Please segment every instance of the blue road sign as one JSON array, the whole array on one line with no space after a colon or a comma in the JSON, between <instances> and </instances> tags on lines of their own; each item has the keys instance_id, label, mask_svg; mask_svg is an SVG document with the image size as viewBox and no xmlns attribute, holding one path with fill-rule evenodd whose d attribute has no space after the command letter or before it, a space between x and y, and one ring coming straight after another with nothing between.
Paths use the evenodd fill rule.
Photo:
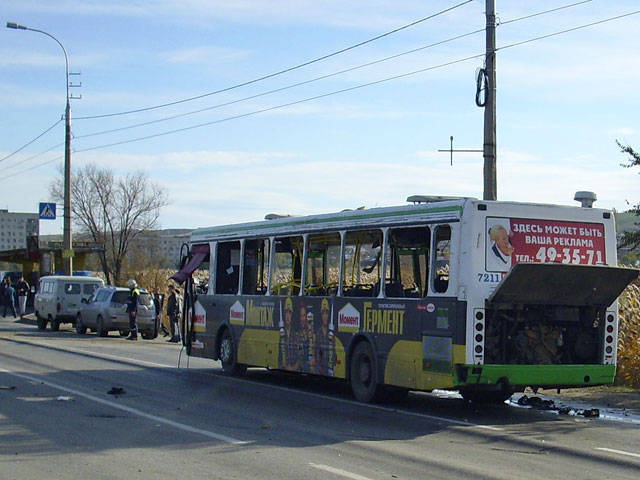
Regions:
<instances>
[{"instance_id":1,"label":"blue road sign","mask_svg":"<svg viewBox=\"0 0 640 480\"><path fill-rule=\"evenodd\" d=\"M56 203L39 203L39 219L46 220L56 220Z\"/></svg>"}]
</instances>

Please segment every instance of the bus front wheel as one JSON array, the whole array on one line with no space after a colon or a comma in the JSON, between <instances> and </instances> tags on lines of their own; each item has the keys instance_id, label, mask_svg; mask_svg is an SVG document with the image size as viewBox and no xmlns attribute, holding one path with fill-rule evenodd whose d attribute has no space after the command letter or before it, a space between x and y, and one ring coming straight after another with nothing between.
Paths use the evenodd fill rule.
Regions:
<instances>
[{"instance_id":1,"label":"bus front wheel","mask_svg":"<svg viewBox=\"0 0 640 480\"><path fill-rule=\"evenodd\" d=\"M356 345L351 358L350 379L351 388L354 396L360 402L367 403L379 400L382 390L382 386L378 383L377 376L377 366L373 349L370 343L365 340Z\"/></svg>"},{"instance_id":2,"label":"bus front wheel","mask_svg":"<svg viewBox=\"0 0 640 480\"><path fill-rule=\"evenodd\" d=\"M225 329L221 337L219 355L224 373L230 376L238 376L243 374L246 370L246 366L237 362L237 349L230 333L228 329Z\"/></svg>"}]
</instances>

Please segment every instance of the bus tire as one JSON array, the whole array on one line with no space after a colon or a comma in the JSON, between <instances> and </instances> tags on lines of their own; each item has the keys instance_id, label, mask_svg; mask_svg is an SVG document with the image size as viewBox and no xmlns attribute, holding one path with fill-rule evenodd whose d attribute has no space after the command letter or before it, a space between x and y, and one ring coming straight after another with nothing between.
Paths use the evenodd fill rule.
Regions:
<instances>
[{"instance_id":1,"label":"bus tire","mask_svg":"<svg viewBox=\"0 0 640 480\"><path fill-rule=\"evenodd\" d=\"M377 365L373 349L370 343L366 341L361 341L354 349L351 357L350 380L351 389L355 398L360 402L367 403L379 401L381 397L382 387L378 382L377 378Z\"/></svg>"},{"instance_id":2,"label":"bus tire","mask_svg":"<svg viewBox=\"0 0 640 480\"><path fill-rule=\"evenodd\" d=\"M219 349L219 357L221 361L224 374L230 376L239 376L245 373L246 369L246 365L241 364L237 362L237 350L229 329L225 329L222 334Z\"/></svg>"}]
</instances>

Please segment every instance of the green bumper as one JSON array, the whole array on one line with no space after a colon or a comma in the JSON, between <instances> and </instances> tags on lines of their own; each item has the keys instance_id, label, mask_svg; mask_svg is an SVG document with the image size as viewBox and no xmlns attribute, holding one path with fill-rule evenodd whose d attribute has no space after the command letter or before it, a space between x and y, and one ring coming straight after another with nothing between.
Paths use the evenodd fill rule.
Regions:
<instances>
[{"instance_id":1,"label":"green bumper","mask_svg":"<svg viewBox=\"0 0 640 480\"><path fill-rule=\"evenodd\" d=\"M457 365L454 378L455 386L483 386L487 387L505 384L515 387L547 387L551 388L564 387L592 386L613 383L616 371L616 365Z\"/></svg>"}]
</instances>

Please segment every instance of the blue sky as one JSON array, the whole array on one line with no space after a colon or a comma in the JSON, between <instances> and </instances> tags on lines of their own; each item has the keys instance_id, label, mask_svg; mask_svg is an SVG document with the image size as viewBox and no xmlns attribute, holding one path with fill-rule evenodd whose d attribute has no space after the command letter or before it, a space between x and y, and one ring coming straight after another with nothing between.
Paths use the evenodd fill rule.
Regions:
<instances>
[{"instance_id":1,"label":"blue sky","mask_svg":"<svg viewBox=\"0 0 640 480\"><path fill-rule=\"evenodd\" d=\"M170 203L161 213L162 228L187 228L259 220L267 213L313 214L359 207L399 205L411 194L482 196L482 153L456 153L451 167L448 154L436 152L449 146L449 135L454 135L454 148L474 149L483 147L483 111L474 104L476 70L483 65L481 57L287 107L273 108L484 53L483 32L384 62L289 89L216 108L212 107L327 75L484 28L484 1L476 0L405 30L294 71L198 100L134 114L92 119L81 118L154 106L225 89L336 52L464 1L325 0L258 0L54 1L4 0L1 19L47 31L57 37L67 49L74 82L83 84L71 91L83 99L72 100L73 166L91 162L112 167L118 174L142 168L168 192ZM511 20L574 3L570 0L520 1L498 0L497 57L497 94L498 199L572 205L575 190L592 190L598 194L597 207L625 210L640 199L640 176L619 166L625 160L614 140L640 148L640 14L517 46L508 45L640 10L638 0L593 1L523 20ZM53 125L63 115L65 98L64 58L58 44L42 34L1 28L0 33L0 101L4 114L0 119L0 158L6 157ZM44 136L0 163L0 207L15 211L36 211L38 202L50 200L47 186L60 170L63 147L40 154L65 140L62 121ZM109 147L103 146L205 123L210 125ZM41 233L61 233L62 221L41 221ZM152 121L157 123L100 135L91 134ZM171 120L165 118L190 113Z\"/></svg>"}]
</instances>

